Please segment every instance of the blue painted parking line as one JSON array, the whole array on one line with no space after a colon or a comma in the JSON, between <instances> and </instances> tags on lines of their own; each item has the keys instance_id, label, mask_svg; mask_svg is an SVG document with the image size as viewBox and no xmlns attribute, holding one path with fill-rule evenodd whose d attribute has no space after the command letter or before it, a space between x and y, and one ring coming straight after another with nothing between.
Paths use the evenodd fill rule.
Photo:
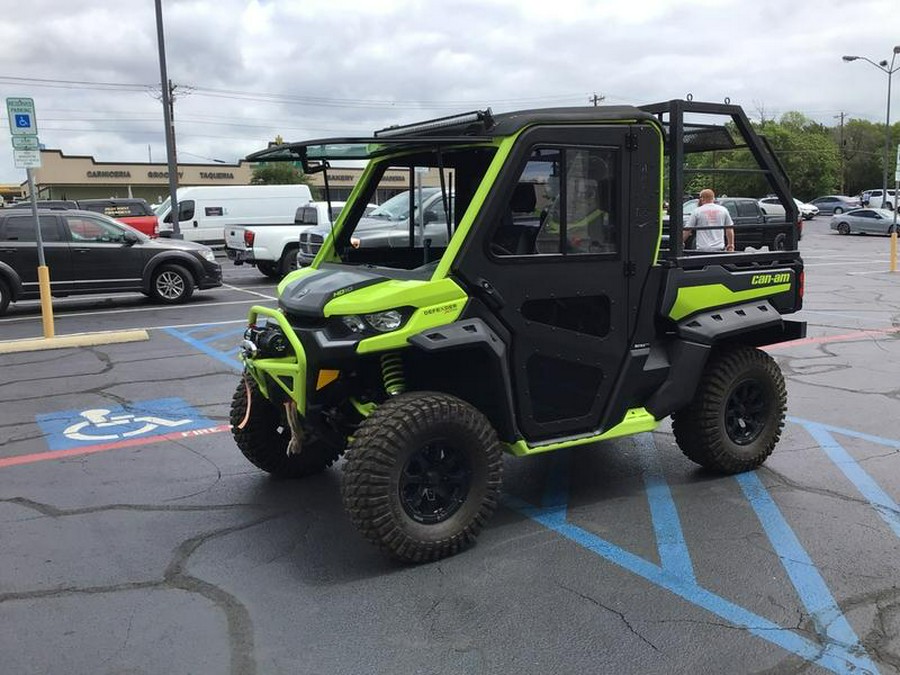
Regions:
<instances>
[{"instance_id":1,"label":"blue painted parking line","mask_svg":"<svg viewBox=\"0 0 900 675\"><path fill-rule=\"evenodd\" d=\"M861 439L869 442L894 448L900 448L900 442L871 435L800 419L793 419L803 426L837 467L869 503L896 535L900 539L900 507L841 445L835 438L834 433Z\"/></svg>"},{"instance_id":2,"label":"blue painted parking line","mask_svg":"<svg viewBox=\"0 0 900 675\"><path fill-rule=\"evenodd\" d=\"M216 359L232 368L239 370L243 370L243 365L236 356L236 351L223 351L207 344L205 340L200 340L185 332L172 328L165 328L164 331L170 335L188 344L211 357ZM232 331L223 331L212 338L212 340L227 337Z\"/></svg>"},{"instance_id":3,"label":"blue painted parking line","mask_svg":"<svg viewBox=\"0 0 900 675\"><path fill-rule=\"evenodd\" d=\"M164 435L174 432L183 432L214 427L216 423L205 417L179 397L132 402L127 406L108 406L76 410L65 410L36 416L36 422L45 436L50 450L62 450Z\"/></svg>"},{"instance_id":4,"label":"blue painted parking line","mask_svg":"<svg viewBox=\"0 0 900 675\"><path fill-rule=\"evenodd\" d=\"M651 435L643 433L632 440L641 451L639 455L643 466L643 477L645 485L662 568L681 578L696 581L693 566L673 497L659 464L656 448Z\"/></svg>"},{"instance_id":5,"label":"blue painted parking line","mask_svg":"<svg viewBox=\"0 0 900 675\"><path fill-rule=\"evenodd\" d=\"M568 484L566 480L571 451L564 451L550 473L547 490L541 501L544 506L536 507L513 496L506 496L505 503L529 518L590 551L699 607L711 612L756 636L836 673L856 672L876 674L878 670L858 641L848 624L837 629L825 627L823 643L816 643L787 628L783 627L700 586L693 576L693 570L676 559L686 554L687 548L679 543L675 548L670 548L665 558L660 550L661 565L656 565L582 528L567 521ZM659 490L654 498L661 503L650 511L654 519L663 518L666 522L661 524L654 523L654 530L677 541L684 541L674 504L662 506L671 497L667 484L665 491ZM847 622L833 601L829 616L825 611L830 595L822 580L821 587L804 577L794 586L806 594L804 604L821 610L819 617ZM651 484L663 485L666 481L661 474L653 475L652 463L650 467ZM772 500L771 507L779 520L786 523ZM652 448L652 435L650 440L640 441L641 448ZM798 566L791 571L797 576L803 577L804 569ZM796 540L796 553L809 557ZM805 571L816 570L811 562ZM761 482L758 487L765 492ZM683 573L689 568L690 575Z\"/></svg>"},{"instance_id":6,"label":"blue painted parking line","mask_svg":"<svg viewBox=\"0 0 900 675\"><path fill-rule=\"evenodd\" d=\"M851 652L859 654L864 653L860 640L845 617L818 570L756 473L745 473L735 477L762 525L791 582L813 621L817 635L821 638L840 645ZM871 662L866 668L875 668Z\"/></svg>"}]
</instances>

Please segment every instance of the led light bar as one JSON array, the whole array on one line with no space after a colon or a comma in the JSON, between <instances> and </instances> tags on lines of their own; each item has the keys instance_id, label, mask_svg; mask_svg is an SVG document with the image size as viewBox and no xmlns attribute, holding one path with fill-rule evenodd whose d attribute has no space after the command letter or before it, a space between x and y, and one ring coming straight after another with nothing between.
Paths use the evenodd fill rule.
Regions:
<instances>
[{"instance_id":1,"label":"led light bar","mask_svg":"<svg viewBox=\"0 0 900 675\"><path fill-rule=\"evenodd\" d=\"M374 137L383 138L420 133L453 126L461 124L481 122L487 127L491 126L493 122L492 112L490 108L483 111L474 111L425 121L406 125L397 125L385 128L374 132Z\"/></svg>"}]
</instances>

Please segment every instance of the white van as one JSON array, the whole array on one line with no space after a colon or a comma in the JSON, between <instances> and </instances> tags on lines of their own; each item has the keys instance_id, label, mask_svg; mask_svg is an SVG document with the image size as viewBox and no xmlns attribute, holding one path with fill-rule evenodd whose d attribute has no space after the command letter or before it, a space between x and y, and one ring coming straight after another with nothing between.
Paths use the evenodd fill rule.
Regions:
<instances>
[{"instance_id":1,"label":"white van","mask_svg":"<svg viewBox=\"0 0 900 675\"><path fill-rule=\"evenodd\" d=\"M309 187L301 184L286 185L204 186L178 188L177 195L180 215L179 220L180 229L184 239L209 244L224 244L224 227L235 225L274 224L292 224L298 208L310 202L312 197ZM159 220L159 234L164 237L173 234L170 199L166 199L155 211Z\"/></svg>"}]
</instances>

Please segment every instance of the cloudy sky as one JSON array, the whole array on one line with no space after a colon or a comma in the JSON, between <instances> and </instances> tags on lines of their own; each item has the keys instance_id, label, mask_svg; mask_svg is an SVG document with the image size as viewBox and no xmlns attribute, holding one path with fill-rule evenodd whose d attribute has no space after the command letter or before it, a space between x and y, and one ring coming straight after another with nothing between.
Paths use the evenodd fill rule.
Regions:
<instances>
[{"instance_id":1,"label":"cloudy sky","mask_svg":"<svg viewBox=\"0 0 900 675\"><path fill-rule=\"evenodd\" d=\"M595 92L612 104L640 104L693 95L696 100L722 101L727 96L756 118L797 110L830 126L838 113L883 122L888 76L863 61L842 63L843 53L890 59L894 45L900 44L899 0L640 0L356 0L163 0L169 76L177 88L175 107L180 162L235 161L280 134L287 140L369 132L383 126L486 107L499 111L561 105L585 105ZM21 11L5 12L0 27L0 91L4 97L30 96L35 99L41 143L69 154L93 155L98 161L166 161L153 0L29 0ZM23 182L24 170L14 168L9 137L0 144L0 182ZM900 103L894 103L891 119L900 119Z\"/></svg>"}]
</instances>

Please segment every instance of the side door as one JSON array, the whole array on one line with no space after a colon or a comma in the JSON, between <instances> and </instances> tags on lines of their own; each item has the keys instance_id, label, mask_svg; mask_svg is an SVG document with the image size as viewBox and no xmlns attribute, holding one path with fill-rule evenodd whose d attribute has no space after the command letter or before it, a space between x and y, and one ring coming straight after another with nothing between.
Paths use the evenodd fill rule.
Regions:
<instances>
[{"instance_id":1,"label":"side door","mask_svg":"<svg viewBox=\"0 0 900 675\"><path fill-rule=\"evenodd\" d=\"M475 222L474 229L455 268L475 297L480 298L510 333L509 358L518 427L528 441L535 441L597 431L620 420L603 420L628 351L629 228L635 219L629 191L635 154L626 149L629 126L537 127L524 132ZM658 196L656 192L656 227L640 273L644 275L658 238ZM643 163L643 172L649 174L653 159Z\"/></svg>"},{"instance_id":2,"label":"side door","mask_svg":"<svg viewBox=\"0 0 900 675\"><path fill-rule=\"evenodd\" d=\"M83 291L112 290L140 290L143 268L143 252L142 247L128 243L124 237L126 230L110 220L82 213L63 215L71 237L71 260L74 289Z\"/></svg>"},{"instance_id":3,"label":"side door","mask_svg":"<svg viewBox=\"0 0 900 675\"><path fill-rule=\"evenodd\" d=\"M23 293L35 298L39 293L38 277L37 270L39 261L33 216L22 208L20 214L12 215L0 219L0 259L12 267L21 278L23 285ZM69 247L59 216L54 214L40 214L39 219L45 259L49 272L52 293L64 293L71 289L71 267Z\"/></svg>"}]
</instances>

